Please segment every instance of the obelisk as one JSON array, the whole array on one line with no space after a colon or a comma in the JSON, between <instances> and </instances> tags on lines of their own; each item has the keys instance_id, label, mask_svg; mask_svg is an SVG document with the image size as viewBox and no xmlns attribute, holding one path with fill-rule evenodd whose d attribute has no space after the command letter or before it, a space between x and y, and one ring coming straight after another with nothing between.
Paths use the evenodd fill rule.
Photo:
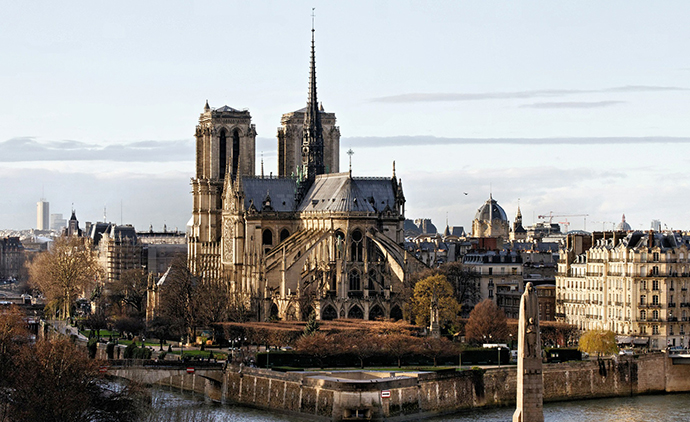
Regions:
<instances>
[{"instance_id":1,"label":"obelisk","mask_svg":"<svg viewBox=\"0 0 690 422\"><path fill-rule=\"evenodd\" d=\"M520 309L518 331L517 395L516 411L513 416L513 422L544 422L543 407L543 381L542 368L541 345L539 327L539 307L537 294L533 285L530 281L526 286L520 302Z\"/></svg>"}]
</instances>

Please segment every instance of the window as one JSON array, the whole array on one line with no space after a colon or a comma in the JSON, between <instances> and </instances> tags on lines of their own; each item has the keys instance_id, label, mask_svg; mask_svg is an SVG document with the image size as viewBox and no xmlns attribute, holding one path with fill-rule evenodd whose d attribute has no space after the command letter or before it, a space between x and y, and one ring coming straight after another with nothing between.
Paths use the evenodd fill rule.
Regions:
<instances>
[{"instance_id":1,"label":"window","mask_svg":"<svg viewBox=\"0 0 690 422\"><path fill-rule=\"evenodd\" d=\"M641 321L645 321L646 319L646 312L645 310L641 310L640 313L640 319Z\"/></svg>"},{"instance_id":2,"label":"window","mask_svg":"<svg viewBox=\"0 0 690 422\"><path fill-rule=\"evenodd\" d=\"M658 262L659 260L659 254L658 252L654 252L653 255L653 260L654 262Z\"/></svg>"},{"instance_id":3,"label":"window","mask_svg":"<svg viewBox=\"0 0 690 422\"><path fill-rule=\"evenodd\" d=\"M640 295L640 305L644 306L645 304L646 306L646 295Z\"/></svg>"},{"instance_id":4,"label":"window","mask_svg":"<svg viewBox=\"0 0 690 422\"><path fill-rule=\"evenodd\" d=\"M659 305L659 296L657 295L653 295L652 301L652 305Z\"/></svg>"},{"instance_id":5,"label":"window","mask_svg":"<svg viewBox=\"0 0 690 422\"><path fill-rule=\"evenodd\" d=\"M652 286L652 290L659 290L659 282L658 280L654 280L652 283L653 287Z\"/></svg>"},{"instance_id":6,"label":"window","mask_svg":"<svg viewBox=\"0 0 690 422\"><path fill-rule=\"evenodd\" d=\"M282 242L290 236L289 232L287 229L283 229L280 233L280 242Z\"/></svg>"},{"instance_id":7,"label":"window","mask_svg":"<svg viewBox=\"0 0 690 422\"><path fill-rule=\"evenodd\" d=\"M350 272L349 279L349 290L352 291L357 291L361 290L360 277L358 270L354 270Z\"/></svg>"},{"instance_id":8,"label":"window","mask_svg":"<svg viewBox=\"0 0 690 422\"><path fill-rule=\"evenodd\" d=\"M489 289L488 293L488 297L491 298L495 297L494 296L493 291L493 289Z\"/></svg>"},{"instance_id":9,"label":"window","mask_svg":"<svg viewBox=\"0 0 690 422\"><path fill-rule=\"evenodd\" d=\"M493 274L493 269L494 268L490 267L488 269L488 274L491 275Z\"/></svg>"},{"instance_id":10,"label":"window","mask_svg":"<svg viewBox=\"0 0 690 422\"><path fill-rule=\"evenodd\" d=\"M352 232L351 238L352 242L351 247L351 260L354 261L361 262L363 259L363 244L362 246L363 239L363 235L360 230L356 230Z\"/></svg>"},{"instance_id":11,"label":"window","mask_svg":"<svg viewBox=\"0 0 690 422\"><path fill-rule=\"evenodd\" d=\"M652 334L657 335L659 334L659 326L657 325L653 325L652 328Z\"/></svg>"},{"instance_id":12,"label":"window","mask_svg":"<svg viewBox=\"0 0 690 422\"><path fill-rule=\"evenodd\" d=\"M646 280L642 280L640 284L640 286L641 290L645 290L647 289L647 285Z\"/></svg>"},{"instance_id":13,"label":"window","mask_svg":"<svg viewBox=\"0 0 690 422\"><path fill-rule=\"evenodd\" d=\"M659 319L659 311L655 310L652 313L652 318L654 321L658 321Z\"/></svg>"},{"instance_id":14,"label":"window","mask_svg":"<svg viewBox=\"0 0 690 422\"><path fill-rule=\"evenodd\" d=\"M652 275L657 275L659 274L659 270L658 266L654 266L652 269Z\"/></svg>"},{"instance_id":15,"label":"window","mask_svg":"<svg viewBox=\"0 0 690 422\"><path fill-rule=\"evenodd\" d=\"M222 129L220 133L219 140L219 176L221 179L224 178L226 172L227 158L227 138L225 129Z\"/></svg>"},{"instance_id":16,"label":"window","mask_svg":"<svg viewBox=\"0 0 690 422\"><path fill-rule=\"evenodd\" d=\"M642 325L641 327L640 325L640 333L642 334L646 334L647 332L646 326Z\"/></svg>"}]
</instances>

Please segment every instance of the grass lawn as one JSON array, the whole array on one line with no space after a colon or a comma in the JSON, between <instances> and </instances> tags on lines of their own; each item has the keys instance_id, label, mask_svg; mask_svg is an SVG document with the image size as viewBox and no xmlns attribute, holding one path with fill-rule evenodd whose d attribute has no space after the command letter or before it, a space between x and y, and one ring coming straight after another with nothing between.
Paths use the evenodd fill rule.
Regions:
<instances>
[{"instance_id":1,"label":"grass lawn","mask_svg":"<svg viewBox=\"0 0 690 422\"><path fill-rule=\"evenodd\" d=\"M114 338L118 338L121 334L119 332L102 329L101 331L100 329L100 336L103 337L108 337L112 335ZM80 331L80 333L87 337L88 337L92 330L82 330L84 331ZM93 330L95 335L96 331L97 330Z\"/></svg>"},{"instance_id":2,"label":"grass lawn","mask_svg":"<svg viewBox=\"0 0 690 422\"><path fill-rule=\"evenodd\" d=\"M191 357L199 357L208 358L211 351L216 359L227 359L227 353L210 350L203 351L197 350L184 350L184 356ZM176 350L173 348L172 354L179 355L180 353L179 349Z\"/></svg>"}]
</instances>

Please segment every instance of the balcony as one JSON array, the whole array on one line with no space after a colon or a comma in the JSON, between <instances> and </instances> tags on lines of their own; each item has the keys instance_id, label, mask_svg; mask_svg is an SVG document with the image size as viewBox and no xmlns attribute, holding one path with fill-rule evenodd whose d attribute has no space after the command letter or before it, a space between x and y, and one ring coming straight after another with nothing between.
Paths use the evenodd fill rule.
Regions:
<instances>
[{"instance_id":1,"label":"balcony","mask_svg":"<svg viewBox=\"0 0 690 422\"><path fill-rule=\"evenodd\" d=\"M678 318L676 317L669 317L667 318L668 322L677 322L678 320Z\"/></svg>"},{"instance_id":2,"label":"balcony","mask_svg":"<svg viewBox=\"0 0 690 422\"><path fill-rule=\"evenodd\" d=\"M690 303L685 302L681 302L683 303L680 303L680 307L690 307Z\"/></svg>"},{"instance_id":3,"label":"balcony","mask_svg":"<svg viewBox=\"0 0 690 422\"><path fill-rule=\"evenodd\" d=\"M363 298L363 292L361 291L351 291L349 292L348 293L348 297L351 298L359 298L359 299Z\"/></svg>"},{"instance_id":4,"label":"balcony","mask_svg":"<svg viewBox=\"0 0 690 422\"><path fill-rule=\"evenodd\" d=\"M676 303L668 303L668 307L670 308L674 308L676 307Z\"/></svg>"}]
</instances>

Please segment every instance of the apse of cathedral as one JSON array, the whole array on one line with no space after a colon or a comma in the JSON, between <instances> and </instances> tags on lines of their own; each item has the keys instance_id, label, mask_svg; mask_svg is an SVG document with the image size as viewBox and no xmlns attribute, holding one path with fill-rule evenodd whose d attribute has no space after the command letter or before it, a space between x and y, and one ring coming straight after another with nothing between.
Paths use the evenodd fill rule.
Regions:
<instances>
[{"instance_id":1,"label":"apse of cathedral","mask_svg":"<svg viewBox=\"0 0 690 422\"><path fill-rule=\"evenodd\" d=\"M234 294L244 299L255 320L275 318L304 320L313 311L319 319L353 318L368 319L385 318L402 319L403 300L401 293L408 274L424 265L403 248L404 198L401 180L396 178L394 163L391 177L353 177L351 172L339 173L339 151L340 133L334 113L327 113L317 101L314 32L312 28L310 71L307 105L303 109L283 115L278 133L278 177L255 176L256 153L255 146L256 131L249 112L225 106L215 109L206 104L196 129L196 177L192 179L193 214L188 242L188 260L191 271L203 279L227 283Z\"/></svg>"}]
</instances>

